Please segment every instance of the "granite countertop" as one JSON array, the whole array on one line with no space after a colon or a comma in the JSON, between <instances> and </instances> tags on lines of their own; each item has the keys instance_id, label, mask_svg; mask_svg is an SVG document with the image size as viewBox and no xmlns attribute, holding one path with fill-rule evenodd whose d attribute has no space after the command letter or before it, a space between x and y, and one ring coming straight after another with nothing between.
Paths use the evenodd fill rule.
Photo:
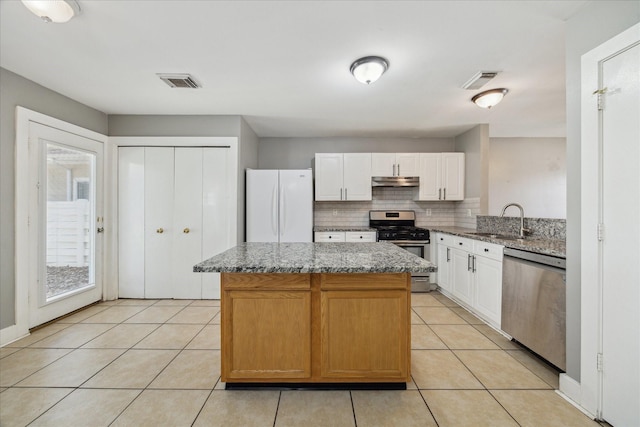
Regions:
<instances>
[{"instance_id":1,"label":"granite countertop","mask_svg":"<svg viewBox=\"0 0 640 427\"><path fill-rule=\"evenodd\" d=\"M366 226L314 226L313 232L376 232L377 229Z\"/></svg>"},{"instance_id":2,"label":"granite countertop","mask_svg":"<svg viewBox=\"0 0 640 427\"><path fill-rule=\"evenodd\" d=\"M364 243L243 243L194 266L194 272L264 273L398 273L411 272L416 273L435 272L437 268L434 264L388 242Z\"/></svg>"},{"instance_id":3,"label":"granite countertop","mask_svg":"<svg viewBox=\"0 0 640 427\"><path fill-rule=\"evenodd\" d=\"M430 232L441 232L458 236L492 243L502 245L509 248L518 249L531 252L554 256L562 258L566 258L566 241L558 239L538 238L529 237L524 239L510 240L470 234L477 230L459 227L430 227Z\"/></svg>"}]
</instances>

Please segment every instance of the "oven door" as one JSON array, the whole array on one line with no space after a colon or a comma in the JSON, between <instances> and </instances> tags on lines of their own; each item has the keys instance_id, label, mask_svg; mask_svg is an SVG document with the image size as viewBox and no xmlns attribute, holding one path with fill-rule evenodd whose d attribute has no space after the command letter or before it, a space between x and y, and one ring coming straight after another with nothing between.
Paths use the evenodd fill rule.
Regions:
<instances>
[{"instance_id":1,"label":"oven door","mask_svg":"<svg viewBox=\"0 0 640 427\"><path fill-rule=\"evenodd\" d=\"M430 241L391 241L391 242L415 255L430 261ZM412 292L431 292L431 287L429 273L412 273Z\"/></svg>"}]
</instances>

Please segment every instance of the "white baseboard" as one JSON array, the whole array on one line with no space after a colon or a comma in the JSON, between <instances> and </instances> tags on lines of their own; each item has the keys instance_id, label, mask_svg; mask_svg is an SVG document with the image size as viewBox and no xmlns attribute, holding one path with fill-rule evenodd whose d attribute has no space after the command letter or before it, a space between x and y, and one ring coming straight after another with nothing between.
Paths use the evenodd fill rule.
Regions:
<instances>
[{"instance_id":1,"label":"white baseboard","mask_svg":"<svg viewBox=\"0 0 640 427\"><path fill-rule=\"evenodd\" d=\"M588 411L580 405L581 399L581 384L569 376L565 373L559 374L559 390L557 390L557 394L559 395L591 419L595 420L596 416Z\"/></svg>"},{"instance_id":2,"label":"white baseboard","mask_svg":"<svg viewBox=\"0 0 640 427\"><path fill-rule=\"evenodd\" d=\"M0 347L2 347L13 342L25 337L29 335L28 329L24 329L20 328L16 325L13 325L0 330Z\"/></svg>"}]
</instances>

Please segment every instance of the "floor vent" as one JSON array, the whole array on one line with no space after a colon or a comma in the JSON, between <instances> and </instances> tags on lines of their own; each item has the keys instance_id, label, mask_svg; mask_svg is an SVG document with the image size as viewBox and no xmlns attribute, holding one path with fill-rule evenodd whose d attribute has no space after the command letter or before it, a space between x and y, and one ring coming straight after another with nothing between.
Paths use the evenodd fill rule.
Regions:
<instances>
[{"instance_id":1,"label":"floor vent","mask_svg":"<svg viewBox=\"0 0 640 427\"><path fill-rule=\"evenodd\" d=\"M187 74L157 74L159 78L172 88L189 88L193 89L202 87L191 75Z\"/></svg>"}]
</instances>

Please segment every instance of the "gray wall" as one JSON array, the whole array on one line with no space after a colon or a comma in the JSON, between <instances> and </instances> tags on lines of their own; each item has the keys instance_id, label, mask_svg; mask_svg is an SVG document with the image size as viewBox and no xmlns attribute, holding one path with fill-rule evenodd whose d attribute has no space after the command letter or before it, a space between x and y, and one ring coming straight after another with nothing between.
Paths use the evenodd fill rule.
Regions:
<instances>
[{"instance_id":1,"label":"gray wall","mask_svg":"<svg viewBox=\"0 0 640 427\"><path fill-rule=\"evenodd\" d=\"M429 138L421 139L399 138L336 138L261 138L258 147L258 164L260 169L278 169L309 168L313 167L313 160L315 153L326 152L346 153L353 152L440 152L453 151L454 147L454 138Z\"/></svg>"},{"instance_id":2,"label":"gray wall","mask_svg":"<svg viewBox=\"0 0 640 427\"><path fill-rule=\"evenodd\" d=\"M257 167L258 138L241 116L183 115L110 115L108 128L109 136L179 136L196 137L201 136L238 137L238 151L239 155L238 174L238 199L237 236L238 242L244 241L244 209L245 197L244 172L247 167Z\"/></svg>"},{"instance_id":3,"label":"gray wall","mask_svg":"<svg viewBox=\"0 0 640 427\"><path fill-rule=\"evenodd\" d=\"M238 186L238 221L237 225L238 233L238 242L244 242L245 238L245 201L246 185L245 180L246 176L245 172L247 168L258 168L258 149L259 139L253 130L243 118L241 121L240 136L241 144L239 148L239 160L238 171L239 175Z\"/></svg>"},{"instance_id":4,"label":"gray wall","mask_svg":"<svg viewBox=\"0 0 640 427\"><path fill-rule=\"evenodd\" d=\"M480 198L480 213L486 216L488 208L488 189L489 159L489 124L480 124L466 132L455 137L455 151L465 153L465 199L472 198Z\"/></svg>"},{"instance_id":5,"label":"gray wall","mask_svg":"<svg viewBox=\"0 0 640 427\"><path fill-rule=\"evenodd\" d=\"M523 206L526 216L540 218L555 218L566 219L566 138L490 138L489 200L488 215L499 215L503 206L508 203L515 202ZM508 215L514 215L518 210L509 210Z\"/></svg>"},{"instance_id":6,"label":"gray wall","mask_svg":"<svg viewBox=\"0 0 640 427\"><path fill-rule=\"evenodd\" d=\"M592 1L585 5L577 15L567 21L566 32L566 98L567 120L567 374L576 380L580 380L580 288L581 284L580 273L581 245L580 233L581 223L581 148L581 87L581 56L616 35L640 21L640 2L635 1Z\"/></svg>"},{"instance_id":7,"label":"gray wall","mask_svg":"<svg viewBox=\"0 0 640 427\"><path fill-rule=\"evenodd\" d=\"M0 330L15 324L15 273L14 268L15 256L14 252L15 172L15 107L21 106L102 134L107 134L107 115L48 89L5 69L0 68L0 230Z\"/></svg>"}]
</instances>

